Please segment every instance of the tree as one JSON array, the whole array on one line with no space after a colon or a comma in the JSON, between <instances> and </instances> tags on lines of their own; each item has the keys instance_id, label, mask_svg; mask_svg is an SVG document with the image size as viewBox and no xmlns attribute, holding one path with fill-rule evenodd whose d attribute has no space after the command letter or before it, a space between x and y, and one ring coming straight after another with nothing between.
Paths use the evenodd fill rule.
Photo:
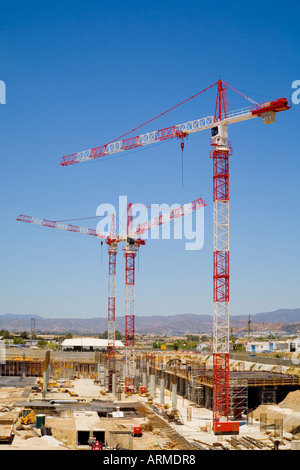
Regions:
<instances>
[{"instance_id":1,"label":"tree","mask_svg":"<svg viewBox=\"0 0 300 470\"><path fill-rule=\"evenodd\" d=\"M66 334L64 339L72 339L73 337L74 336L70 333L68 333Z\"/></svg>"},{"instance_id":2,"label":"tree","mask_svg":"<svg viewBox=\"0 0 300 470\"><path fill-rule=\"evenodd\" d=\"M122 340L124 336L117 330L115 332L115 339L118 340ZM105 332L99 335L99 338L102 339L108 339L108 331L106 330Z\"/></svg>"},{"instance_id":3,"label":"tree","mask_svg":"<svg viewBox=\"0 0 300 470\"><path fill-rule=\"evenodd\" d=\"M188 342L198 342L198 336L196 335L190 335L192 334L186 336Z\"/></svg>"},{"instance_id":4,"label":"tree","mask_svg":"<svg viewBox=\"0 0 300 470\"><path fill-rule=\"evenodd\" d=\"M16 344L25 344L25 340L21 337L15 337L13 343Z\"/></svg>"},{"instance_id":5,"label":"tree","mask_svg":"<svg viewBox=\"0 0 300 470\"><path fill-rule=\"evenodd\" d=\"M4 337L2 338L5 339L10 339L11 337L10 333L8 332L10 331L5 330L1 329L3 330L0 330L0 336Z\"/></svg>"}]
</instances>

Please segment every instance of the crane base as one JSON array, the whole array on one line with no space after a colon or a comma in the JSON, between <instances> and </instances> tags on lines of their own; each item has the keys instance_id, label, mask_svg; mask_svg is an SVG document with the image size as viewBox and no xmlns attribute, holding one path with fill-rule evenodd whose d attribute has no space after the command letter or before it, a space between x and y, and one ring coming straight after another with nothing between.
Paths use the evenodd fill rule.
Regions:
<instances>
[{"instance_id":1,"label":"crane base","mask_svg":"<svg viewBox=\"0 0 300 470\"><path fill-rule=\"evenodd\" d=\"M213 426L213 430L215 434L239 434L239 422L237 421L229 421L225 422L215 422Z\"/></svg>"}]
</instances>

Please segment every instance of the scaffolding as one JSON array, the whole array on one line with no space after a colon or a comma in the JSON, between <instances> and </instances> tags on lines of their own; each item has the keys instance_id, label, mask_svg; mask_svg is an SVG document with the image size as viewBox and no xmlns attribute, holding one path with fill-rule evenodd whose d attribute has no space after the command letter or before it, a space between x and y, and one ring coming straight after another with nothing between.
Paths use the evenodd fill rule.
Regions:
<instances>
[{"instance_id":1,"label":"scaffolding","mask_svg":"<svg viewBox=\"0 0 300 470\"><path fill-rule=\"evenodd\" d=\"M205 368L205 364L201 364L200 366L196 368L192 365L188 370L187 394L188 400L196 404L196 405L204 407L204 386L201 382L201 377Z\"/></svg>"},{"instance_id":2,"label":"scaffolding","mask_svg":"<svg viewBox=\"0 0 300 470\"><path fill-rule=\"evenodd\" d=\"M104 354L98 351L97 350L95 354L96 368L96 375L95 382L100 384L100 386L105 387L106 383L106 369L105 358Z\"/></svg>"},{"instance_id":3,"label":"scaffolding","mask_svg":"<svg viewBox=\"0 0 300 470\"><path fill-rule=\"evenodd\" d=\"M268 387L263 387L261 390L261 404L276 404L277 392L277 391L276 387L272 387L266 388Z\"/></svg>"},{"instance_id":4,"label":"scaffolding","mask_svg":"<svg viewBox=\"0 0 300 470\"><path fill-rule=\"evenodd\" d=\"M246 417L248 409L248 384L246 379L236 378L230 378L229 383L229 413L230 419L234 420L238 420Z\"/></svg>"}]
</instances>

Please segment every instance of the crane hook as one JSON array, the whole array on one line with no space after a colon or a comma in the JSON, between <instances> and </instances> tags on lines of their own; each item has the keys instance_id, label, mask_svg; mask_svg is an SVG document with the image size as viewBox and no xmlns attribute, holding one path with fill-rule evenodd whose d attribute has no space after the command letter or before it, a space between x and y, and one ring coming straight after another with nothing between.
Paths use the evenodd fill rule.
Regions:
<instances>
[{"instance_id":1,"label":"crane hook","mask_svg":"<svg viewBox=\"0 0 300 470\"><path fill-rule=\"evenodd\" d=\"M180 138L181 140L182 162L182 188L183 186L183 158L184 142L184 138L187 138L188 136L188 134L186 132L182 131L178 131L177 134L177 138Z\"/></svg>"},{"instance_id":2,"label":"crane hook","mask_svg":"<svg viewBox=\"0 0 300 470\"><path fill-rule=\"evenodd\" d=\"M184 147L184 143L183 139L181 143L181 147L182 153L181 151L182 155L182 160L181 164L182 162L181 168L182 166L181 170L182 174L182 187L183 187L183 153Z\"/></svg>"}]
</instances>

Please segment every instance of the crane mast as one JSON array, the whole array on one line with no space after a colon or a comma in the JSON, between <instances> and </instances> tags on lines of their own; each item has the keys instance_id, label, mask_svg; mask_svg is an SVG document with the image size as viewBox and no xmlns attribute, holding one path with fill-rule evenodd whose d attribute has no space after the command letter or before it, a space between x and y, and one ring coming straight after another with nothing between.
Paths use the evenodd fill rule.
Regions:
<instances>
[{"instance_id":1,"label":"crane mast","mask_svg":"<svg viewBox=\"0 0 300 470\"><path fill-rule=\"evenodd\" d=\"M135 389L135 356L134 352L135 344L135 259L139 244L132 239L129 239L126 244L124 256L125 256L125 351L126 349L125 358L125 393L134 393Z\"/></svg>"},{"instance_id":2,"label":"crane mast","mask_svg":"<svg viewBox=\"0 0 300 470\"><path fill-rule=\"evenodd\" d=\"M116 303L116 269L117 247L117 242L109 242L108 245L109 267L108 286L108 345L107 349L108 357L107 356L108 364L108 390L114 394L115 394L114 386L115 382L114 378L115 372L115 325Z\"/></svg>"},{"instance_id":3,"label":"crane mast","mask_svg":"<svg viewBox=\"0 0 300 470\"><path fill-rule=\"evenodd\" d=\"M213 162L213 429L215 433L224 430L220 421L228 422L229 410L229 274L229 160L229 156L233 153L228 141L227 124L222 124L218 129L212 129L212 144L213 149L210 154ZM215 119L220 120L227 117L227 89L220 80L218 87L218 91L216 103Z\"/></svg>"}]
</instances>

